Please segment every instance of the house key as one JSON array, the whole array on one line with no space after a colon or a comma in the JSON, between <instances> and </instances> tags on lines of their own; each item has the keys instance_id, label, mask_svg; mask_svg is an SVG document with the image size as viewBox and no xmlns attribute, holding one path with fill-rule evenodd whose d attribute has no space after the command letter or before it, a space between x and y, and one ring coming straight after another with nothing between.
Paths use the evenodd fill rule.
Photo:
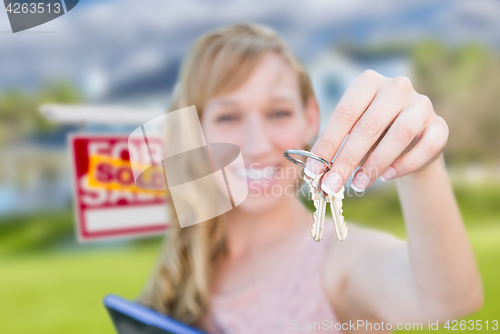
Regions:
<instances>
[{"instance_id":1,"label":"house key","mask_svg":"<svg viewBox=\"0 0 500 334\"><path fill-rule=\"evenodd\" d=\"M344 197L344 187L336 195L326 195L320 188L320 183L323 176L331 167L331 163L324 159L308 151L289 149L284 152L285 157L290 161L305 167L305 163L289 155L291 154L302 155L319 161L326 165L326 170L314 178L304 175L304 180L310 187L311 198L314 202L316 210L313 214L314 223L312 224L311 235L316 242L322 241L326 209L326 203L330 204L331 211L337 239L342 241L346 238L348 230L342 214L342 200Z\"/></svg>"}]
</instances>

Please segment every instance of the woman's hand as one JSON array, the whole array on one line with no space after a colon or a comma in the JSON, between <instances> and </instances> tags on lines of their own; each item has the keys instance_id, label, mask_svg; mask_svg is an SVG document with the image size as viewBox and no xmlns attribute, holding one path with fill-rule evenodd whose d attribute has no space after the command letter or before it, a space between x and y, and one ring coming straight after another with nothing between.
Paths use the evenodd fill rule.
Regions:
<instances>
[{"instance_id":1,"label":"woman's hand","mask_svg":"<svg viewBox=\"0 0 500 334\"><path fill-rule=\"evenodd\" d=\"M448 135L448 127L445 121L435 114L429 98L416 92L409 79L405 77L387 78L369 69L359 76L346 91L331 116L311 151L331 162L347 135L349 135L333 163L333 168L325 174L322 183L322 189L332 195L338 192L359 164L361 165L352 182L352 188L357 191L362 191L380 176L384 180L403 176L423 168L439 156L447 141ZM325 169L324 165L312 159L308 159L305 173L312 177L320 173Z\"/></svg>"},{"instance_id":2,"label":"woman's hand","mask_svg":"<svg viewBox=\"0 0 500 334\"><path fill-rule=\"evenodd\" d=\"M360 168L353 180L352 187L358 191L364 190L379 176L390 179L414 173L415 177L405 177L397 181L398 192L407 234L407 243L372 229L354 231L341 247L336 248L331 261L342 261L342 266L326 266L330 268L345 268L342 287L335 278L339 271L331 272L331 291L335 291L336 299L349 301L346 305L337 307L343 322L355 319L373 319L377 322L396 323L437 321L442 322L463 317L479 309L483 302L481 280L446 170L440 153L445 145L448 135L448 128L444 120L436 115L428 98L416 93L408 79L401 77L390 79L371 71L366 71L349 87L331 116L326 127L313 147L312 152L331 161L348 133L349 135L333 163L333 169L323 176L322 189L332 195L338 191L360 163ZM322 172L325 167L312 161L307 161L306 174ZM418 178L414 172L419 170Z\"/></svg>"}]
</instances>

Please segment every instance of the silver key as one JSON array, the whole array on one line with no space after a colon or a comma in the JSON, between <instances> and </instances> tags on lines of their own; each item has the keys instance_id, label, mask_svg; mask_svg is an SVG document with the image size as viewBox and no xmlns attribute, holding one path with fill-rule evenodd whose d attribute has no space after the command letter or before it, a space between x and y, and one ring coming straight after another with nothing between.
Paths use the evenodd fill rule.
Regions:
<instances>
[{"instance_id":1,"label":"silver key","mask_svg":"<svg viewBox=\"0 0 500 334\"><path fill-rule=\"evenodd\" d=\"M342 206L342 200L344 197L344 188L342 188L337 194L333 196L331 195L327 195L327 200L330 204L331 211L337 239L343 241L347 236L348 229L346 223L342 214L343 213Z\"/></svg>"},{"instance_id":2,"label":"silver key","mask_svg":"<svg viewBox=\"0 0 500 334\"><path fill-rule=\"evenodd\" d=\"M332 167L331 163L323 158L312 153L304 150L289 149L284 152L284 156L293 163L305 167L306 165L303 161L296 159L291 155L301 155L313 159L322 163L326 166L326 170L315 178L314 179L304 174L304 181L309 185L311 194L316 210L313 215L314 223L311 230L311 235L316 242L319 242L323 236L326 208L326 203L330 203L333 221L337 238L342 241L347 237L348 230L342 214L342 200L344 197L344 187L338 193L333 196L327 195L324 194L319 185L324 174Z\"/></svg>"},{"instance_id":3,"label":"silver key","mask_svg":"<svg viewBox=\"0 0 500 334\"><path fill-rule=\"evenodd\" d=\"M319 186L320 181L324 173L322 173L313 179L304 174L304 181L309 185L310 189L311 196L315 206L316 210L313 215L314 222L311 229L311 235L316 242L320 242L323 237L323 233L324 229L327 198L322 191Z\"/></svg>"}]
</instances>

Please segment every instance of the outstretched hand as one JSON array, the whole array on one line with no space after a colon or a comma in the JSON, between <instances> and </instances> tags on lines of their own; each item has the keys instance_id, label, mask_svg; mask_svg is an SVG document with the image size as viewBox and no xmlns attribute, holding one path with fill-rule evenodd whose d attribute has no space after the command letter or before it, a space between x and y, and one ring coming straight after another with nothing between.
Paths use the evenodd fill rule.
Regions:
<instances>
[{"instance_id":1,"label":"outstretched hand","mask_svg":"<svg viewBox=\"0 0 500 334\"><path fill-rule=\"evenodd\" d=\"M448 127L445 121L435 113L429 98L416 92L409 79L405 77L387 78L369 69L359 76L346 91L331 116L311 151L329 161L333 159L347 135L349 135L333 163L332 169L323 176L322 189L330 195L337 193L345 183L358 165L361 165L352 182L352 188L357 191L362 191L380 176L383 181L407 175L423 168L439 156L447 141L448 135ZM325 165L308 158L305 173L312 177L324 171Z\"/></svg>"}]
</instances>

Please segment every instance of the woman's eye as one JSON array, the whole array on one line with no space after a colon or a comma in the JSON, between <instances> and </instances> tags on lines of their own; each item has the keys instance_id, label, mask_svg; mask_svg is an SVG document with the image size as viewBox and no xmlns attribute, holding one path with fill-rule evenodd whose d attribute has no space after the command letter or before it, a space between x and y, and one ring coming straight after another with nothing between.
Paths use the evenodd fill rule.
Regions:
<instances>
[{"instance_id":1,"label":"woman's eye","mask_svg":"<svg viewBox=\"0 0 500 334\"><path fill-rule=\"evenodd\" d=\"M225 115L221 115L216 118L216 122L218 123L235 122L239 120L239 116L238 115L228 114L223 114Z\"/></svg>"},{"instance_id":2,"label":"woman's eye","mask_svg":"<svg viewBox=\"0 0 500 334\"><path fill-rule=\"evenodd\" d=\"M292 112L287 110L274 110L270 115L271 118L284 118L292 116Z\"/></svg>"}]
</instances>

